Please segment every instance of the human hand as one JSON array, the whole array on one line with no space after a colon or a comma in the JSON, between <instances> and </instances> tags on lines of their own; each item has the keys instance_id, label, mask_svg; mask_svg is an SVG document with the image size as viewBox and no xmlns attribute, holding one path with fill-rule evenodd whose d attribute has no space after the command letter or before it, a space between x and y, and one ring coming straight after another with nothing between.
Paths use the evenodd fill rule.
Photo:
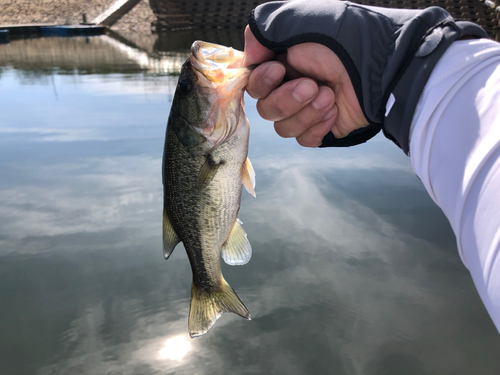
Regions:
<instances>
[{"instance_id":1,"label":"human hand","mask_svg":"<svg viewBox=\"0 0 500 375\"><path fill-rule=\"evenodd\" d=\"M331 131L337 139L342 138L354 130L367 126L368 122L364 116L348 74L342 63L335 53L328 48L318 43L302 43L289 48L286 54L277 56L278 61L271 61L275 54L259 43L247 25L245 32L245 50L244 65L259 64L251 74L247 86L248 95L258 99L257 110L263 118L274 122L276 133L283 137L295 137L300 146L317 147L321 144L325 135ZM285 74L290 80L282 84Z\"/></svg>"},{"instance_id":2,"label":"human hand","mask_svg":"<svg viewBox=\"0 0 500 375\"><path fill-rule=\"evenodd\" d=\"M347 1L327 1L293 0L266 2L256 7L249 16L249 27L246 31L245 61L247 65L260 64L251 75L247 91L258 99L258 111L264 118L275 121L276 130L281 136L296 137L301 145L328 147L347 147L366 142L382 130L385 136L395 142L405 153L409 154L409 137L412 120L423 89L435 65L453 41L465 36L486 37L484 30L470 22L453 20L447 12L437 6L421 10L384 8L358 4ZM283 84L279 83L285 72L289 81ZM277 61L269 61L274 57L275 52Z\"/></svg>"}]
</instances>

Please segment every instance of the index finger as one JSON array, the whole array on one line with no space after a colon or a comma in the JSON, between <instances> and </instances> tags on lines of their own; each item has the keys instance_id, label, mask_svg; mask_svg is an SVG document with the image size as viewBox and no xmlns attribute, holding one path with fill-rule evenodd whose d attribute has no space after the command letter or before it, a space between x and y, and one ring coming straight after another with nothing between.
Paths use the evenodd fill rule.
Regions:
<instances>
[{"instance_id":1,"label":"index finger","mask_svg":"<svg viewBox=\"0 0 500 375\"><path fill-rule=\"evenodd\" d=\"M243 62L242 66L247 66L255 64L259 64L272 59L274 55L272 51L260 44L251 31L249 26L247 25L244 32L245 40L244 55Z\"/></svg>"}]
</instances>

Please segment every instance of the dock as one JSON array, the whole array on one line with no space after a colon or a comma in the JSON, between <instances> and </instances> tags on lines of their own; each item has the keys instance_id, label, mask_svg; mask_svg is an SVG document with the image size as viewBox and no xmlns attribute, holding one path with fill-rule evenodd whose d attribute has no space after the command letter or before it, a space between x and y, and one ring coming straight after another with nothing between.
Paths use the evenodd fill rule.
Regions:
<instances>
[{"instance_id":1,"label":"dock","mask_svg":"<svg viewBox=\"0 0 500 375\"><path fill-rule=\"evenodd\" d=\"M5 25L0 25L0 43L7 43L11 40L23 38L44 37L62 37L85 36L94 36L104 34L107 29L114 24L138 4L142 0L116 0L111 6L95 18L88 24L84 15L82 24L67 25L53 24L27 24Z\"/></svg>"},{"instance_id":2,"label":"dock","mask_svg":"<svg viewBox=\"0 0 500 375\"><path fill-rule=\"evenodd\" d=\"M9 42L9 32L8 30L0 29L0 44L4 44Z\"/></svg>"},{"instance_id":3,"label":"dock","mask_svg":"<svg viewBox=\"0 0 500 375\"><path fill-rule=\"evenodd\" d=\"M0 25L0 43L5 38L8 40L24 38L41 37L59 37L82 36L90 36L101 35L105 33L107 27L100 25L65 25L43 24L29 24L25 25Z\"/></svg>"},{"instance_id":4,"label":"dock","mask_svg":"<svg viewBox=\"0 0 500 375\"><path fill-rule=\"evenodd\" d=\"M141 0L117 0L105 11L94 19L92 21L93 24L97 24L107 26L109 27L113 25L121 18L137 5Z\"/></svg>"}]
</instances>

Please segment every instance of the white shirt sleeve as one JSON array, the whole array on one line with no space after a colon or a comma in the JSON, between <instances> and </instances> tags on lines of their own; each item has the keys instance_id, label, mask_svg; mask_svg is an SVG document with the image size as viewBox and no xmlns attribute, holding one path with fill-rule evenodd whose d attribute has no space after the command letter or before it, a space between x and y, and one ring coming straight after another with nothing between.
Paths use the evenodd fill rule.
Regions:
<instances>
[{"instance_id":1,"label":"white shirt sleeve","mask_svg":"<svg viewBox=\"0 0 500 375\"><path fill-rule=\"evenodd\" d=\"M421 180L429 194L447 217L457 238L458 251L463 262L470 272L478 292L494 323L500 333L500 44L487 39L455 41L439 61L425 87L414 115L410 136L410 157L413 170Z\"/></svg>"}]
</instances>

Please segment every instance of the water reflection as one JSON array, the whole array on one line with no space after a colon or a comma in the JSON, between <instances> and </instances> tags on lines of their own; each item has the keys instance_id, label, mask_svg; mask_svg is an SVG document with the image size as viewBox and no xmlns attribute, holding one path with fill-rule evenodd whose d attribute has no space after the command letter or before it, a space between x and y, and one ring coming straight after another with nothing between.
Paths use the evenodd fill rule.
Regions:
<instances>
[{"instance_id":1,"label":"water reflection","mask_svg":"<svg viewBox=\"0 0 500 375\"><path fill-rule=\"evenodd\" d=\"M243 50L243 30L206 30L202 33L194 30L189 30L153 35L129 34L121 34L111 31L107 35L98 37L48 38L20 39L0 47L0 68L10 66L23 73L42 77L55 68L59 74L96 74L129 73L178 74L180 67L188 55L190 46L195 40L200 39L231 46Z\"/></svg>"},{"instance_id":2,"label":"water reflection","mask_svg":"<svg viewBox=\"0 0 500 375\"><path fill-rule=\"evenodd\" d=\"M254 99L246 98L251 127L250 156L257 173L256 199L244 193L240 215L254 251L252 262L242 267L223 266L224 275L252 313L252 322L225 313L208 334L191 341L187 333L191 272L181 245L166 263L162 258L160 229L162 193L160 169L166 120L177 77L170 72L185 56L192 39L209 39L190 30L185 45L168 34L156 40L127 36L125 42L111 36L83 39L17 41L0 48L0 88L9 94L0 101L0 317L0 374L316 374L499 374L500 340L473 287L470 277L460 262L450 227L411 171L407 158L382 136L356 148L311 150L299 147L293 140L281 140L256 113ZM212 42L237 39L242 35L233 33Z\"/></svg>"}]
</instances>

